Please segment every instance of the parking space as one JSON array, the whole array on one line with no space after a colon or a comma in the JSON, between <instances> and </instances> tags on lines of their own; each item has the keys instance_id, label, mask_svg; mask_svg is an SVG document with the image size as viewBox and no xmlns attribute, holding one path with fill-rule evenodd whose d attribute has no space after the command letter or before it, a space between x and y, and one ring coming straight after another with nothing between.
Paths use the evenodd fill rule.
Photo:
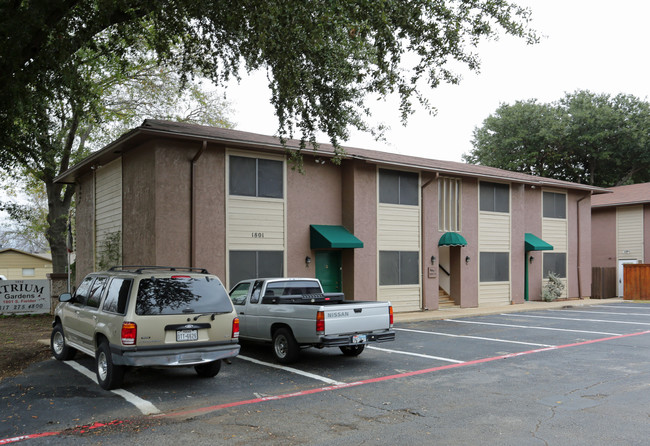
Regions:
<instances>
[{"instance_id":1,"label":"parking space","mask_svg":"<svg viewBox=\"0 0 650 446\"><path fill-rule=\"evenodd\" d=\"M29 369L27 374L0 383L3 416L0 422L0 440L22 434L49 431L58 431L80 425L158 414L198 414L232 405L253 404L275 397L285 398L303 393L339 390L347 386L384 381L436 372L444 373L445 368L452 367L457 370L480 363L487 367L490 362L519 355L545 354L550 362L554 355L549 350L577 348L596 342L611 342L610 351L615 351L617 343L612 341L629 336L643 336L643 344L650 347L650 305L622 303L614 304L430 321L396 324L397 340L389 343L369 345L359 357L344 357L338 349L303 349L299 362L288 367L273 362L269 345L243 344L240 357L233 359L231 364L224 363L218 376L212 379L199 379L192 369L152 369L132 370L127 374L123 389L111 392L104 391L93 381L94 367L91 358L80 356L68 364L50 360Z\"/></svg>"}]
</instances>

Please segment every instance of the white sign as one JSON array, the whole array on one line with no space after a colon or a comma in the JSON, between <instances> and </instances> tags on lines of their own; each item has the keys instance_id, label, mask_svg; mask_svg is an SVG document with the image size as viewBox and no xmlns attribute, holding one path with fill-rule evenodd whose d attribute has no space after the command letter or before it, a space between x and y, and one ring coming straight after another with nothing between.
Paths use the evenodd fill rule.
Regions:
<instances>
[{"instance_id":1,"label":"white sign","mask_svg":"<svg viewBox=\"0 0 650 446\"><path fill-rule=\"evenodd\" d=\"M48 280L0 280L0 314L30 314L49 313L51 305L50 292L50 284Z\"/></svg>"}]
</instances>

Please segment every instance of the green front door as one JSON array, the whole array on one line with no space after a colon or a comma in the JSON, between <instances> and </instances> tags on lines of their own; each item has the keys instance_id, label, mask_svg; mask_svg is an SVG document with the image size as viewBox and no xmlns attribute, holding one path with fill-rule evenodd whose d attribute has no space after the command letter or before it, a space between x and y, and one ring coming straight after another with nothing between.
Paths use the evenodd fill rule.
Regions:
<instances>
[{"instance_id":1,"label":"green front door","mask_svg":"<svg viewBox=\"0 0 650 446\"><path fill-rule=\"evenodd\" d=\"M341 251L317 251L315 260L316 278L319 279L325 292L341 292Z\"/></svg>"}]
</instances>

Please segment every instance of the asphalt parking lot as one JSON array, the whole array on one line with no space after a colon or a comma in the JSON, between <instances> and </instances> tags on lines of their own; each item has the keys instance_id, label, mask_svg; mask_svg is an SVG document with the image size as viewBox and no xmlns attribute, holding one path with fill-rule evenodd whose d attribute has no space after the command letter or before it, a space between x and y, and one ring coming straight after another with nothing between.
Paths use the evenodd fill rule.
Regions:
<instances>
[{"instance_id":1,"label":"asphalt parking lot","mask_svg":"<svg viewBox=\"0 0 650 446\"><path fill-rule=\"evenodd\" d=\"M197 444L248 444L261 441L271 444L626 444L647 444L650 391L650 304L615 302L599 305L570 305L549 310L485 315L465 318L403 322L396 323L397 341L371 345L357 358L344 357L337 349L303 350L300 361L288 368L275 363L268 345L243 344L241 355L222 367L220 374L212 379L199 379L192 369L138 369L126 374L123 390L103 391L94 381L93 360L81 355L69 362L46 361L29 368L25 375L0 382L0 445L21 442L32 444L120 444L127 439L136 444L154 441L160 445L190 442Z\"/></svg>"}]
</instances>

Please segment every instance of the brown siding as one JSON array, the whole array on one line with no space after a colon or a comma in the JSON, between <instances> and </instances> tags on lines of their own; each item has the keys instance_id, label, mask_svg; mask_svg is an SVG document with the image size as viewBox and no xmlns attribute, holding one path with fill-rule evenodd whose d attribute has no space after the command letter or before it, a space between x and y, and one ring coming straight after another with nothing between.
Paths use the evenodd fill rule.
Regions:
<instances>
[{"instance_id":1,"label":"brown siding","mask_svg":"<svg viewBox=\"0 0 650 446\"><path fill-rule=\"evenodd\" d=\"M155 185L156 189L155 202L156 209L155 226L156 264L163 265L190 266L191 262L190 255L190 217L191 201L190 186L191 160L201 147L201 141L194 142L192 151L187 145L183 146L173 140L159 141L155 153Z\"/></svg>"},{"instance_id":2,"label":"brown siding","mask_svg":"<svg viewBox=\"0 0 650 446\"><path fill-rule=\"evenodd\" d=\"M156 216L155 200L156 194L154 151L152 144L147 144L134 150L127 152L123 155L123 222L123 256L122 260L125 265L154 265L156 261L155 241L156 237L154 221Z\"/></svg>"},{"instance_id":3,"label":"brown siding","mask_svg":"<svg viewBox=\"0 0 650 446\"><path fill-rule=\"evenodd\" d=\"M75 286L79 284L86 274L94 271L94 242L93 238L94 218L94 188L93 173L83 176L77 185L76 194L76 217L75 226L76 230L75 251L76 259L75 268Z\"/></svg>"}]
</instances>

